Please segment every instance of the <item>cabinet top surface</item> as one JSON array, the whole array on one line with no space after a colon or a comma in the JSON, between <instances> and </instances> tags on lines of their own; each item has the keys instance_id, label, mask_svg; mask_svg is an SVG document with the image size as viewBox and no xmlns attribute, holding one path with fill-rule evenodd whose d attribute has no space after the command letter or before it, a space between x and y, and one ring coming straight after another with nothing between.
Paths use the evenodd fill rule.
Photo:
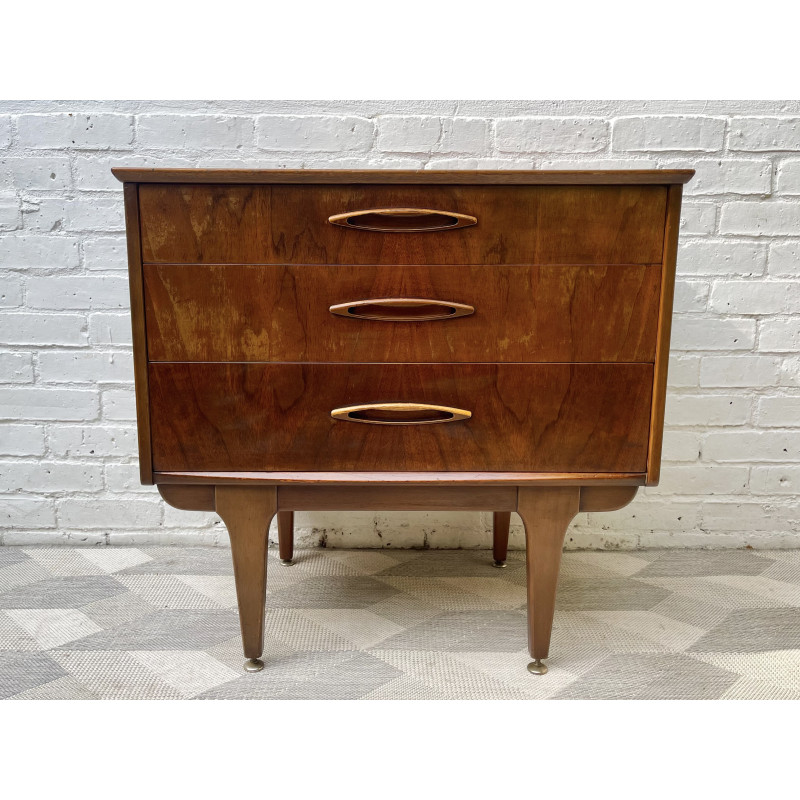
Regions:
<instances>
[{"instance_id":1,"label":"cabinet top surface","mask_svg":"<svg viewBox=\"0 0 800 800\"><path fill-rule=\"evenodd\" d=\"M446 184L552 185L685 184L696 174L691 169L673 170L477 170L295 170L127 168L119 167L111 170L119 181L131 183L206 183L229 184L347 184L351 183Z\"/></svg>"}]
</instances>

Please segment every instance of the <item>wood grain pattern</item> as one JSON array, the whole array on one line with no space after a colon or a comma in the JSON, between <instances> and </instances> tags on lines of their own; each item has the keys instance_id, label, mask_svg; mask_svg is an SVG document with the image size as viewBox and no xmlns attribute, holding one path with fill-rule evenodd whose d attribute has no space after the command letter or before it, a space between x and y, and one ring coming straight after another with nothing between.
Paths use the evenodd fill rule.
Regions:
<instances>
[{"instance_id":1,"label":"wood grain pattern","mask_svg":"<svg viewBox=\"0 0 800 800\"><path fill-rule=\"evenodd\" d=\"M149 410L148 362L146 328L144 308L144 297L138 192L138 187L134 184L125 184L123 190L126 228L127 232L127 248L132 330L133 353L140 480L143 485L153 484L151 437Z\"/></svg>"},{"instance_id":2,"label":"wood grain pattern","mask_svg":"<svg viewBox=\"0 0 800 800\"><path fill-rule=\"evenodd\" d=\"M496 563L506 562L507 556L511 513L507 511L495 511L493 514L493 558Z\"/></svg>"},{"instance_id":3,"label":"wood grain pattern","mask_svg":"<svg viewBox=\"0 0 800 800\"><path fill-rule=\"evenodd\" d=\"M592 512L611 511L621 509L633 500L638 490L638 486L616 486L612 485L600 486L589 486L585 485L581 487L580 508L581 512Z\"/></svg>"},{"instance_id":4,"label":"wood grain pattern","mask_svg":"<svg viewBox=\"0 0 800 800\"><path fill-rule=\"evenodd\" d=\"M644 364L414 365L242 364L157 364L150 365L151 405L155 468L160 471L218 470L269 471L423 471L640 472L645 469L653 366ZM410 426L360 425L331 419L330 409L359 403L406 401L452 405L472 411L472 419L447 424Z\"/></svg>"},{"instance_id":5,"label":"wood grain pattern","mask_svg":"<svg viewBox=\"0 0 800 800\"><path fill-rule=\"evenodd\" d=\"M406 471L400 472L365 472L361 471L331 472L230 471L195 470L191 471L154 471L154 478L160 484L274 485L283 486L296 486L300 485L317 486L339 485L364 487L375 485L391 485L410 487L423 485L444 486L475 486L490 485L513 486L605 486L609 485L630 486L641 486L645 484L646 473L594 472L478 472L474 471L450 472L427 471L421 472Z\"/></svg>"},{"instance_id":6,"label":"wood grain pattern","mask_svg":"<svg viewBox=\"0 0 800 800\"><path fill-rule=\"evenodd\" d=\"M139 190L143 253L146 263L351 264L657 264L662 258L666 188L662 186L345 186L317 185L206 186L145 184ZM410 233L363 231L329 224L328 217L352 210L393 206L442 208L477 217L477 225L451 230Z\"/></svg>"},{"instance_id":7,"label":"wood grain pattern","mask_svg":"<svg viewBox=\"0 0 800 800\"><path fill-rule=\"evenodd\" d=\"M266 598L268 533L271 521L277 510L277 491L276 487L217 486L215 493L216 510L227 527L230 537L242 637L245 656L250 659L258 659L263 652L265 604Z\"/></svg>"},{"instance_id":8,"label":"wood grain pattern","mask_svg":"<svg viewBox=\"0 0 800 800\"><path fill-rule=\"evenodd\" d=\"M117 180L142 183L225 184L402 184L421 184L530 185L599 185L682 184L688 182L696 171L687 169L673 170L664 169L650 170L399 170L333 170L192 169L132 168L117 167L111 170Z\"/></svg>"},{"instance_id":9,"label":"wood grain pattern","mask_svg":"<svg viewBox=\"0 0 800 800\"><path fill-rule=\"evenodd\" d=\"M148 265L144 266L148 346L152 361L468 362L473 361L520 362L555 361L590 362L653 362L655 355L662 266L649 266L411 266L403 268L370 265L345 267L278 265ZM472 306L474 314L433 321L388 321L348 318L329 313L332 305L378 297L425 297Z\"/></svg>"},{"instance_id":10,"label":"wood grain pattern","mask_svg":"<svg viewBox=\"0 0 800 800\"><path fill-rule=\"evenodd\" d=\"M277 515L278 519L279 557L281 561L291 561L293 557L294 547L294 511L278 511ZM280 508L280 499L278 502Z\"/></svg>"},{"instance_id":11,"label":"wood grain pattern","mask_svg":"<svg viewBox=\"0 0 800 800\"><path fill-rule=\"evenodd\" d=\"M548 658L552 628L559 571L564 538L570 523L579 510L580 489L575 487L531 488L521 487L519 491L517 511L525 526L527 582L529 650L534 659Z\"/></svg>"},{"instance_id":12,"label":"wood grain pattern","mask_svg":"<svg viewBox=\"0 0 800 800\"><path fill-rule=\"evenodd\" d=\"M517 488L512 486L451 487L425 486L380 486L372 485L360 487L342 485L338 486L281 486L278 490L278 509L309 510L359 510L365 508L377 511L402 509L423 511L434 510L463 510L484 511L496 508L512 511L516 509L517 499Z\"/></svg>"},{"instance_id":13,"label":"wood grain pattern","mask_svg":"<svg viewBox=\"0 0 800 800\"><path fill-rule=\"evenodd\" d=\"M682 185L676 185L669 188L665 233L665 243L662 264L661 294L659 316L657 350L655 364L649 445L647 485L657 485L660 475L665 406L675 279L678 244L682 190Z\"/></svg>"}]
</instances>

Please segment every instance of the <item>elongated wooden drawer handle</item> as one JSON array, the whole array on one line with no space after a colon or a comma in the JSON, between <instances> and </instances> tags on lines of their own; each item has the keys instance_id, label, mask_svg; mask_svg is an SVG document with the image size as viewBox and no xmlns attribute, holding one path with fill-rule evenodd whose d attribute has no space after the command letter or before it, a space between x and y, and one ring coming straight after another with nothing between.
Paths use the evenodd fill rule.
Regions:
<instances>
[{"instance_id":1,"label":"elongated wooden drawer handle","mask_svg":"<svg viewBox=\"0 0 800 800\"><path fill-rule=\"evenodd\" d=\"M464 304L419 298L382 298L380 299L366 300L334 305L329 308L330 313L341 316L368 320L412 322L450 319L474 314L474 307Z\"/></svg>"},{"instance_id":2,"label":"elongated wooden drawer handle","mask_svg":"<svg viewBox=\"0 0 800 800\"><path fill-rule=\"evenodd\" d=\"M444 406L414 403L376 403L338 408L331 411L331 415L334 419L374 424L395 425L413 425L451 422L470 419L472 415L470 411Z\"/></svg>"},{"instance_id":3,"label":"elongated wooden drawer handle","mask_svg":"<svg viewBox=\"0 0 800 800\"><path fill-rule=\"evenodd\" d=\"M438 231L460 228L477 224L477 217L453 212L427 209L407 208L383 208L348 212L331 216L327 219L331 224L363 230L385 232L415 232Z\"/></svg>"}]
</instances>

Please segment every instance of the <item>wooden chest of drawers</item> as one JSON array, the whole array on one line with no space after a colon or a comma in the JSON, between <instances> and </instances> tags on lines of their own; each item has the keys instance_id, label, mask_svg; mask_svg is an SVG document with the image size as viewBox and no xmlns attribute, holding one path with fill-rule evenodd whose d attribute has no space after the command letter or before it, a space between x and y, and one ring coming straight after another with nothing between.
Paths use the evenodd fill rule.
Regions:
<instances>
[{"instance_id":1,"label":"wooden chest of drawers","mask_svg":"<svg viewBox=\"0 0 800 800\"><path fill-rule=\"evenodd\" d=\"M511 511L518 511L526 528L531 672L543 673L548 652L561 548L567 526L578 511L615 509L632 500L637 486L658 481L681 189L693 171L567 172L350 172L115 169L125 185L142 483L156 483L165 500L180 508L217 510L230 531L247 668L261 668L268 526L278 513L281 557L288 566L292 558L292 514L295 509L480 509L495 511L494 564L504 565Z\"/></svg>"}]
</instances>

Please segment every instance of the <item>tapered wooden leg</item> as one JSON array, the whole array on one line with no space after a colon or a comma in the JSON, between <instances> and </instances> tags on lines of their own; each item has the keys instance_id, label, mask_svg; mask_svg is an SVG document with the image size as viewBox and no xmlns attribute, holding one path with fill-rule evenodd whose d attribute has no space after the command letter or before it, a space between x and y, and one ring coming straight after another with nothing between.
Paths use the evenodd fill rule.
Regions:
<instances>
[{"instance_id":1,"label":"tapered wooden leg","mask_svg":"<svg viewBox=\"0 0 800 800\"><path fill-rule=\"evenodd\" d=\"M289 566L293 564L293 556L294 534L293 526L294 522L294 511L280 511L277 513L278 521L279 549L279 555L281 564L285 566Z\"/></svg>"},{"instance_id":2,"label":"tapered wooden leg","mask_svg":"<svg viewBox=\"0 0 800 800\"><path fill-rule=\"evenodd\" d=\"M266 591L268 535L271 521L277 510L277 489L273 486L261 487L227 485L215 487L215 507L226 526L230 537L244 653L248 659L244 668L249 671L258 671L264 666L260 658L263 652L264 622Z\"/></svg>"},{"instance_id":3,"label":"tapered wooden leg","mask_svg":"<svg viewBox=\"0 0 800 800\"><path fill-rule=\"evenodd\" d=\"M493 517L493 566L501 568L506 567L511 512L494 512Z\"/></svg>"},{"instance_id":4,"label":"tapered wooden leg","mask_svg":"<svg viewBox=\"0 0 800 800\"><path fill-rule=\"evenodd\" d=\"M518 493L518 512L525 526L526 545L529 650L534 660L527 668L534 674L545 674L548 668L541 661L548 656L553 620L558 576L565 533L570 523L580 508L580 487L558 487L542 488L520 487Z\"/></svg>"}]
</instances>

